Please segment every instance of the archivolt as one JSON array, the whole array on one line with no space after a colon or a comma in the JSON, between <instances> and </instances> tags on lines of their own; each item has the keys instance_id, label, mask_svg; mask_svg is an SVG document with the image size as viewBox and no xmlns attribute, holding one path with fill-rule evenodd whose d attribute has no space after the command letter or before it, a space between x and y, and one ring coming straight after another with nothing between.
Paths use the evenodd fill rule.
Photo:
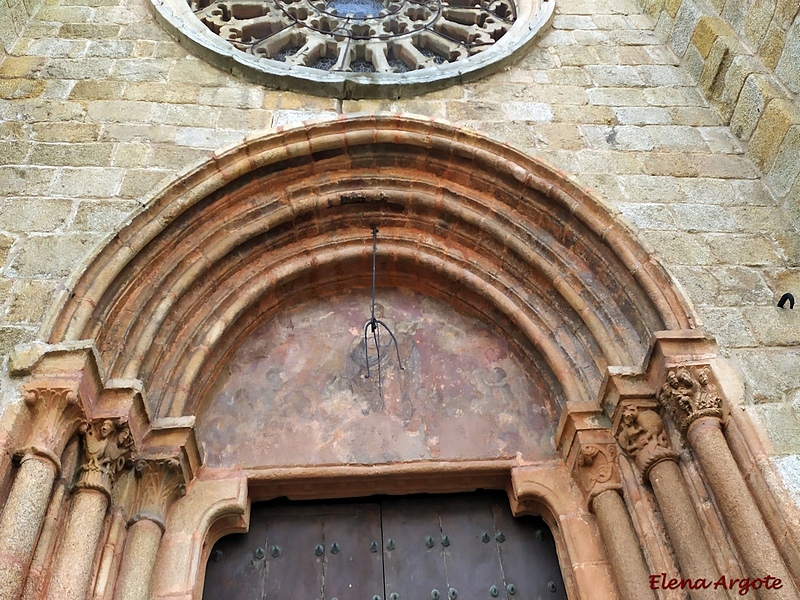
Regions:
<instances>
[{"instance_id":1,"label":"archivolt","mask_svg":"<svg viewBox=\"0 0 800 600\"><path fill-rule=\"evenodd\" d=\"M380 227L379 266L382 286L409 286L442 299L495 325L528 357L532 368L549 383L555 400L593 400L607 364L639 366L655 330L692 328L691 313L661 267L648 255L624 226L588 191L544 163L481 136L440 123L395 116L372 116L330 121L253 137L236 147L221 152L158 192L96 255L74 281L71 294L52 316L45 335L52 342L91 338L96 343L110 377L141 378L158 415L194 414L221 366L250 331L287 305L340 290L370 284L371 224Z\"/></svg>"}]
</instances>

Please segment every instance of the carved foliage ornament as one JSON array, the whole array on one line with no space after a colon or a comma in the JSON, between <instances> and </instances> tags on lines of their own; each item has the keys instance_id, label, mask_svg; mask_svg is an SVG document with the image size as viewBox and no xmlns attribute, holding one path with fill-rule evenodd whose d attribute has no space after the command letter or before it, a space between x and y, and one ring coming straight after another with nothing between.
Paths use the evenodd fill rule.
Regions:
<instances>
[{"instance_id":1,"label":"carved foliage ornament","mask_svg":"<svg viewBox=\"0 0 800 600\"><path fill-rule=\"evenodd\" d=\"M621 489L619 473L615 461L617 453L615 444L600 444L588 443L582 445L578 453L574 469L576 478L584 491L588 496L590 504L592 498L609 489Z\"/></svg>"},{"instance_id":2,"label":"carved foliage ornament","mask_svg":"<svg viewBox=\"0 0 800 600\"><path fill-rule=\"evenodd\" d=\"M33 414L34 429L25 447L17 453L21 455L36 454L46 456L60 469L60 456L67 442L78 429L85 418L82 407L78 401L78 396L75 390L69 387L43 387L34 386L24 389L24 402Z\"/></svg>"},{"instance_id":3,"label":"carved foliage ornament","mask_svg":"<svg viewBox=\"0 0 800 600\"><path fill-rule=\"evenodd\" d=\"M171 503L178 498L184 496L186 492L186 487L183 473L180 462L172 457L162 459L141 459L137 461L135 470L138 481L136 506L129 523L144 519L148 519L154 522L164 531L166 513Z\"/></svg>"},{"instance_id":4,"label":"carved foliage ornament","mask_svg":"<svg viewBox=\"0 0 800 600\"><path fill-rule=\"evenodd\" d=\"M682 367L668 371L665 382L659 391L658 396L659 403L668 411L684 434L693 422L702 417L711 417L722 418L722 402L717 386L711 380L710 370L706 367Z\"/></svg>"},{"instance_id":5,"label":"carved foliage ornament","mask_svg":"<svg viewBox=\"0 0 800 600\"><path fill-rule=\"evenodd\" d=\"M617 439L621 448L634 459L638 467L642 470L644 478L647 479L650 471L654 465L663 460L677 460L677 453L671 448L669 440L665 431L662 418L653 410L639 408L632 404L623 407L621 426Z\"/></svg>"},{"instance_id":6,"label":"carved foliage ornament","mask_svg":"<svg viewBox=\"0 0 800 600\"><path fill-rule=\"evenodd\" d=\"M105 419L94 422L86 427L84 442L84 458L79 470L79 476L77 487L95 489L110 494L114 482L117 476L129 462L134 448L134 441L127 424L110 419Z\"/></svg>"}]
</instances>

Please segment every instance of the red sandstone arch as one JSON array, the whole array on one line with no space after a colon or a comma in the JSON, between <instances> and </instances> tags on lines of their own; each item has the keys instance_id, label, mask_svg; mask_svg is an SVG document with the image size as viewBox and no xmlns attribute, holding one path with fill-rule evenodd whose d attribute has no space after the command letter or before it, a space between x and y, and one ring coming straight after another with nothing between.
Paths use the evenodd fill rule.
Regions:
<instances>
[{"instance_id":1,"label":"red sandstone arch","mask_svg":"<svg viewBox=\"0 0 800 600\"><path fill-rule=\"evenodd\" d=\"M252 330L286 305L343 288L369 285L372 223L380 227L379 262L380 285L408 286L442 298L502 329L548 384L556 401L594 401L607 365L641 365L654 331L693 328L692 313L664 270L593 194L547 164L482 136L433 121L394 116L371 116L316 123L249 138L236 147L222 151L159 191L89 262L72 283L70 296L54 311L42 335L51 342L93 339L109 377L141 378L157 415L195 414L219 367Z\"/></svg>"}]
</instances>

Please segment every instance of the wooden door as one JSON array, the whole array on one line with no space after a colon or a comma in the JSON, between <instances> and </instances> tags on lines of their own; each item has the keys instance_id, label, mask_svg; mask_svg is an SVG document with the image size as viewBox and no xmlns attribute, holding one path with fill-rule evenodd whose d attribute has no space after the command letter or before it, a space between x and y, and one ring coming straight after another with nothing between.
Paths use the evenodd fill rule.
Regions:
<instances>
[{"instance_id":1,"label":"wooden door","mask_svg":"<svg viewBox=\"0 0 800 600\"><path fill-rule=\"evenodd\" d=\"M392 498L331 504L300 503L282 506L266 503L252 505L250 533L223 537L213 548L207 569L204 600L492 600L537 600L566 598L551 533L541 519L529 517L513 518L504 494L476 493L470 494Z\"/></svg>"}]
</instances>

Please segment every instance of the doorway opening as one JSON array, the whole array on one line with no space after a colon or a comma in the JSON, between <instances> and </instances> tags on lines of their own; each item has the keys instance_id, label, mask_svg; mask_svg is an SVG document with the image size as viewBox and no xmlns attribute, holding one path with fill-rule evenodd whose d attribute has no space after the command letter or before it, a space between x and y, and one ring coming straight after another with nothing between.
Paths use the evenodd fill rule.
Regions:
<instances>
[{"instance_id":1,"label":"doorway opening","mask_svg":"<svg viewBox=\"0 0 800 600\"><path fill-rule=\"evenodd\" d=\"M501 598L508 600L566 599L552 533L540 517L512 517L506 494L498 491L463 494L374 497L334 502L267 502L252 504L249 533L229 535L219 540L210 553L203 596L207 600L265 600L292 598L328 600L388 600L427 599L470 600Z\"/></svg>"}]
</instances>

